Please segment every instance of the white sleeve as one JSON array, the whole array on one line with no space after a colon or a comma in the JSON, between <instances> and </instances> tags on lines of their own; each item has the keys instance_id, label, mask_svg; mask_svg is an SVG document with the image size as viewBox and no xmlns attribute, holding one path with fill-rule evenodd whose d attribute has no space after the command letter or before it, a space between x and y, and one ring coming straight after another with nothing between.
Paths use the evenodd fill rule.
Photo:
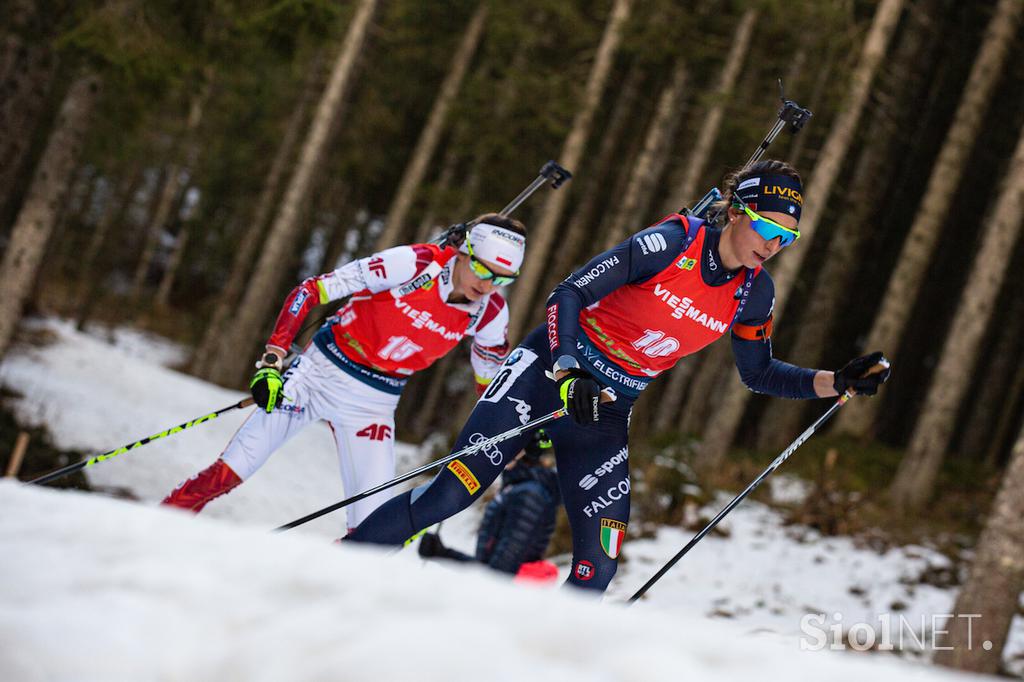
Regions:
<instances>
[{"instance_id":1,"label":"white sleeve","mask_svg":"<svg viewBox=\"0 0 1024 682\"><path fill-rule=\"evenodd\" d=\"M509 351L507 332L509 321L508 307L499 294L492 294L488 307L482 315L480 322L472 331L474 338L471 349L471 362L478 383L487 383L494 377Z\"/></svg>"},{"instance_id":2,"label":"white sleeve","mask_svg":"<svg viewBox=\"0 0 1024 682\"><path fill-rule=\"evenodd\" d=\"M372 294L384 291L407 282L415 276L417 271L417 253L412 246L397 246L354 261L318 278L318 283L321 289L323 299L325 295L327 300L336 300L350 295L358 291L369 290Z\"/></svg>"}]
</instances>

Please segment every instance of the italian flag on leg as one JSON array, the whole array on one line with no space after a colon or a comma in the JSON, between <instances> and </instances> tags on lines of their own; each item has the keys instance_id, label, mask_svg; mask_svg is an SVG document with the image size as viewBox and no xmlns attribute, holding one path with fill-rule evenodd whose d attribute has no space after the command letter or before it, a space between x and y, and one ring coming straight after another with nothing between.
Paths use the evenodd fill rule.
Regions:
<instances>
[{"instance_id":1,"label":"italian flag on leg","mask_svg":"<svg viewBox=\"0 0 1024 682\"><path fill-rule=\"evenodd\" d=\"M606 555L613 559L617 558L620 552L627 526L627 524L613 519L601 518L600 540L602 548Z\"/></svg>"}]
</instances>

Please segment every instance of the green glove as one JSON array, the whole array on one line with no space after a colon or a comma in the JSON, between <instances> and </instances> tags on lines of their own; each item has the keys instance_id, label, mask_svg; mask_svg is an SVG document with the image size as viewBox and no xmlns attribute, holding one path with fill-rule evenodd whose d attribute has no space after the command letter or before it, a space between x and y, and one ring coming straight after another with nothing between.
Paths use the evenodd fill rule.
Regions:
<instances>
[{"instance_id":1,"label":"green glove","mask_svg":"<svg viewBox=\"0 0 1024 682\"><path fill-rule=\"evenodd\" d=\"M283 381L280 373L275 367L263 367L256 372L249 385L251 393L256 404L270 414L284 397L283 390Z\"/></svg>"}]
</instances>

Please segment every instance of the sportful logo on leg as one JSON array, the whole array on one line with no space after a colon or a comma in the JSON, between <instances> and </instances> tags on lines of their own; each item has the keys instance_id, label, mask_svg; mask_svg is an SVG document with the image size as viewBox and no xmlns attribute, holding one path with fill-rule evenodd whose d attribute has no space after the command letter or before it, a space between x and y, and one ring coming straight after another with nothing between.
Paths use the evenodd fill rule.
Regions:
<instances>
[{"instance_id":1,"label":"sportful logo on leg","mask_svg":"<svg viewBox=\"0 0 1024 682\"><path fill-rule=\"evenodd\" d=\"M588 474L581 478L578 484L583 490L589 490L596 486L599 482L598 478L610 473L620 464L628 460L628 447L622 447L618 452L596 468L592 474Z\"/></svg>"},{"instance_id":2,"label":"sportful logo on leg","mask_svg":"<svg viewBox=\"0 0 1024 682\"><path fill-rule=\"evenodd\" d=\"M628 524L613 519L601 518L600 537L600 543L603 550L609 558L616 559L619 555Z\"/></svg>"},{"instance_id":3,"label":"sportful logo on leg","mask_svg":"<svg viewBox=\"0 0 1024 682\"><path fill-rule=\"evenodd\" d=\"M592 518L595 513L628 496L630 489L630 481L628 477L623 479L611 487L603 494L592 500L584 506L582 510L588 518Z\"/></svg>"}]
</instances>

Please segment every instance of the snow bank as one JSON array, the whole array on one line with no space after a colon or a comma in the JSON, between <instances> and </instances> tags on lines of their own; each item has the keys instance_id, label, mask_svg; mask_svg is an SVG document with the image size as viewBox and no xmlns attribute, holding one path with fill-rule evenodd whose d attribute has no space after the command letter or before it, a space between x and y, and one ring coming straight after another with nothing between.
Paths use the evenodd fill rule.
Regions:
<instances>
[{"instance_id":1,"label":"snow bank","mask_svg":"<svg viewBox=\"0 0 1024 682\"><path fill-rule=\"evenodd\" d=\"M25 397L12 403L17 416L24 424L47 427L57 447L99 454L241 401L247 395L222 388L158 364L181 361L183 356L165 342L155 342L152 348L145 347L145 334L122 332L113 334L114 341L78 332L68 323L49 320L32 322L32 326L52 330L58 337L53 344L38 348L17 347L0 366L0 383ZM275 527L345 498L340 479L334 441L325 423L316 423L280 448L260 471L228 497L212 502L204 513L213 517L243 520ZM125 488L141 500L158 502L179 483L212 463L253 408L233 412L84 470L92 486ZM343 511L305 525L296 531L338 538L346 527ZM416 448L399 444L397 453L401 472L423 462Z\"/></svg>"},{"instance_id":2,"label":"snow bank","mask_svg":"<svg viewBox=\"0 0 1024 682\"><path fill-rule=\"evenodd\" d=\"M0 485L0 643L0 680L151 680L155 679L292 680L558 680L748 680L755 679L885 681L956 679L952 674L884 656L801 651L795 642L748 634L744 628L681 611L671 615L641 606L630 608L600 603L562 590L518 587L486 572L424 566L412 556L389 557L363 548L340 547L306 535L284 534L82 493L59 492L4 481Z\"/></svg>"},{"instance_id":3,"label":"snow bank","mask_svg":"<svg viewBox=\"0 0 1024 682\"><path fill-rule=\"evenodd\" d=\"M679 647L679 640L643 639L659 629L702 642L663 666L674 674L712 669L723 675L741 668L700 667L711 657L736 658L767 637L784 644L767 659L818 660L799 652L801 618L807 613L842 614L844 629L857 621L876 625L879 614L894 614L913 624L952 608L956 591L917 583L922 569L947 563L939 553L919 547L896 548L882 555L857 546L850 538L823 538L804 528L786 528L778 512L748 499L723 522L729 537L709 536L651 590L650 599L626 611L619 605L690 539L690 532L664 527L654 539L629 539L605 606L578 605L559 592L553 601L520 590L509 593L476 573L452 573L452 567L423 566L411 549L385 563L328 545L347 525L339 511L280 536L295 555L270 550L268 530L343 498L332 436L323 424L314 425L281 448L257 474L231 494L212 502L198 519L179 519L150 509L179 482L212 462L250 410L239 410L85 470L93 485L127 490L143 503L132 505L89 499L116 516L78 515L63 507L88 504L75 495L38 497L10 486L2 488L8 513L1 517L0 570L7 591L0 602L5 627L0 633L0 653L14 666L14 651L33 651L26 660L70 647L92 666L99 650L116 661L124 650L139 647L159 664L136 662L130 672L98 667L95 679L175 679L183 677L246 679L279 670L263 659L281 645L319 660L329 648L342 647L339 661L364 661L363 647L382 660L361 669L382 672L378 679L402 679L397 660L434 670L435 659L462 661L484 679L495 679L491 669L527 648L553 649L550 658L529 658L543 672L612 659L605 649L631 661L649 654L661 670L661 647ZM47 427L58 446L99 453L239 401L244 396L164 367L183 360L182 350L162 340L127 331L78 333L67 323L46 319L31 324L54 332L56 342L41 348L16 347L0 365L0 383L24 396L11 404L23 422ZM445 544L472 552L481 504L444 523ZM660 679L635 661L621 668L610 662L606 679ZM1024 646L1024 619L1016 618L1005 658L1018 670ZM533 612L511 622L479 620L506 601ZM431 625L430 610L450 599L462 603L464 611L441 610L457 625ZM427 453L399 444L399 471L421 464ZM346 669L301 668L303 677L348 679ZM410 593L350 585L356 579L413 586ZM383 613L375 628L401 638L366 640L365 619ZM71 573L75 564L106 564L112 575ZM798 481L780 479L776 493L802 495ZM635 637L624 625L634 612L647 614ZM306 618L330 623L323 636L302 627ZM70 588L71 583L106 591L102 601ZM251 656L261 664L234 670L225 661ZM10 624L24 620L38 626L16 633ZM844 664L866 657L823 654ZM511 637L510 654L489 655ZM166 651L149 650L148 640L166 641ZM77 675L52 675L50 679L94 679ZM709 517L723 505L728 496L706 511ZM230 595L227 606L216 597L221 590ZM551 635L561 628L576 631L571 635ZM303 535L313 545L294 545ZM900 669L926 676L916 667Z\"/></svg>"}]
</instances>

